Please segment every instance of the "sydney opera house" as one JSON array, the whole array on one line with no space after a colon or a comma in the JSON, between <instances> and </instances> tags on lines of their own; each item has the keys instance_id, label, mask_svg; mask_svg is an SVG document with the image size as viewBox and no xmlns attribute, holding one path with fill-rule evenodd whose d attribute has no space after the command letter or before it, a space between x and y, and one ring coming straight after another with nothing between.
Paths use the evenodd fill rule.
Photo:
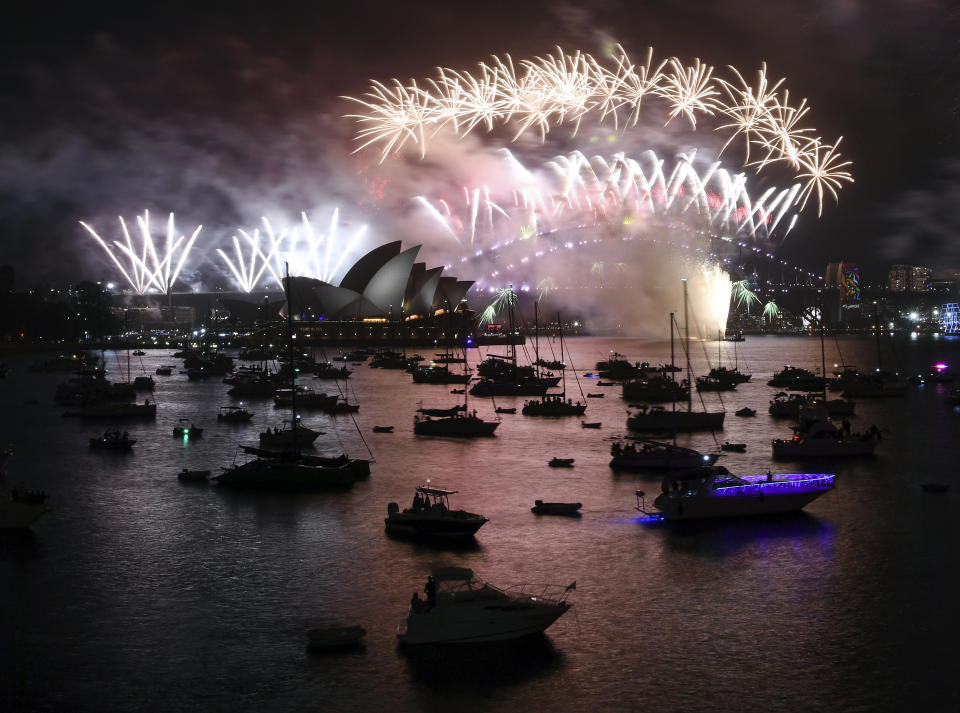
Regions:
<instances>
[{"instance_id":1,"label":"sydney opera house","mask_svg":"<svg viewBox=\"0 0 960 713\"><path fill-rule=\"evenodd\" d=\"M289 277L289 294L295 320L299 322L299 335L310 341L365 342L387 341L432 344L457 334L458 341L465 339L472 325L472 314L466 305L466 294L473 282L442 274L444 267L428 267L426 263L416 261L421 246L402 249L400 240L378 246L359 258L336 286L311 277L295 276ZM260 304L244 299L233 299L221 296L217 302L238 321L249 323L259 320L272 321L284 309L283 301L276 299Z\"/></svg>"}]
</instances>

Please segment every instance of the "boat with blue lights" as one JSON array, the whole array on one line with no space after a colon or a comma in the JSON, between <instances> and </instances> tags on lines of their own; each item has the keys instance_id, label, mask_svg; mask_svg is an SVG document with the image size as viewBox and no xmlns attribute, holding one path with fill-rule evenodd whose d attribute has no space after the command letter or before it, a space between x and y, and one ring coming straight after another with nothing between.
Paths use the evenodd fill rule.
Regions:
<instances>
[{"instance_id":1,"label":"boat with blue lights","mask_svg":"<svg viewBox=\"0 0 960 713\"><path fill-rule=\"evenodd\" d=\"M657 510L652 512L646 511L643 491L637 491L637 508L650 521L669 521L772 514L799 510L834 487L834 474L773 474L769 472L758 475L736 476L723 467L713 465L695 468L663 479L660 493L653 502Z\"/></svg>"}]
</instances>

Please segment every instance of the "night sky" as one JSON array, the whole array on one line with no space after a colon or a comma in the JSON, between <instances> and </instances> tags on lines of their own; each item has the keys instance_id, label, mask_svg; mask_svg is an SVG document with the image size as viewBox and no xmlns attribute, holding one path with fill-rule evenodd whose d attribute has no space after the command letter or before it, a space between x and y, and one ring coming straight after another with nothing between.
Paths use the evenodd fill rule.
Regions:
<instances>
[{"instance_id":1,"label":"night sky","mask_svg":"<svg viewBox=\"0 0 960 713\"><path fill-rule=\"evenodd\" d=\"M809 121L827 141L843 135L841 152L854 162L855 184L842 190L839 207L829 202L820 221L809 207L781 255L820 273L826 261L846 258L878 271L898 259L960 269L960 146L960 9L945 1L768 0L664 2L602 1L587 3L411 3L167 2L152 7L134 3L84 3L63 9L40 2L5 11L0 31L0 103L0 262L16 266L19 288L36 279L70 279L89 271L104 273L107 264L76 222L81 218L111 232L119 213L131 218L146 207L160 215L172 210L188 224L202 223L219 241L271 209L295 211L336 204L358 219L377 211L370 176L373 156L350 156L352 124L341 116L351 110L338 96L365 92L369 78L428 77L437 64L466 70L493 54L511 53L516 59L549 53L555 45L597 54L613 40L639 60L652 45L658 57L699 58L719 68L731 63L751 78L763 60L774 78L785 76L792 97L807 97L812 107ZM867 282L879 281L879 272L867 272Z\"/></svg>"}]
</instances>

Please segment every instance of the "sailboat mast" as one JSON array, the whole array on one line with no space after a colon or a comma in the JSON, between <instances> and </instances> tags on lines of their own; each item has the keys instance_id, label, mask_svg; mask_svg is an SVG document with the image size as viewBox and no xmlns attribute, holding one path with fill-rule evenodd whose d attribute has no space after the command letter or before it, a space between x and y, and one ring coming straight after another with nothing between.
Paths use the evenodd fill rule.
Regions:
<instances>
[{"instance_id":1,"label":"sailboat mast","mask_svg":"<svg viewBox=\"0 0 960 713\"><path fill-rule=\"evenodd\" d=\"M825 366L824 328L824 313L823 306L822 291L818 290L819 325L821 348L821 375L823 379L823 397L825 407L827 400L827 386Z\"/></svg>"},{"instance_id":2,"label":"sailboat mast","mask_svg":"<svg viewBox=\"0 0 960 713\"><path fill-rule=\"evenodd\" d=\"M671 312L670 315L670 337L671 367L673 367L675 362L674 343L674 317L675 313ZM675 392L672 401L672 410L675 414L676 408ZM671 368L671 379L675 385L676 382L675 373Z\"/></svg>"},{"instance_id":3,"label":"sailboat mast","mask_svg":"<svg viewBox=\"0 0 960 713\"><path fill-rule=\"evenodd\" d=\"M293 445L294 453L298 453L297 440L297 425L295 368L293 342L293 322L292 315L293 311L292 298L292 292L290 284L289 264L285 262L285 271L286 279L284 284L287 303L287 320L288 354L290 373L291 397L292 412L291 425Z\"/></svg>"},{"instance_id":4,"label":"sailboat mast","mask_svg":"<svg viewBox=\"0 0 960 713\"><path fill-rule=\"evenodd\" d=\"M559 311L557 314L559 334L560 338L561 362L563 362L564 358L563 333L562 327L562 323ZM565 388L565 368L561 370L562 376L563 391L562 396L564 398L566 397Z\"/></svg>"},{"instance_id":5,"label":"sailboat mast","mask_svg":"<svg viewBox=\"0 0 960 713\"><path fill-rule=\"evenodd\" d=\"M534 365L536 378L540 378L539 339L538 312L538 301L535 300L534 304L535 312L535 343L534 347L535 353L535 360Z\"/></svg>"},{"instance_id":6,"label":"sailboat mast","mask_svg":"<svg viewBox=\"0 0 960 713\"><path fill-rule=\"evenodd\" d=\"M687 278L682 278L684 303L685 335L685 348L688 391L688 413L692 408L692 397L693 385L691 372L690 355L689 332L688 303Z\"/></svg>"}]
</instances>

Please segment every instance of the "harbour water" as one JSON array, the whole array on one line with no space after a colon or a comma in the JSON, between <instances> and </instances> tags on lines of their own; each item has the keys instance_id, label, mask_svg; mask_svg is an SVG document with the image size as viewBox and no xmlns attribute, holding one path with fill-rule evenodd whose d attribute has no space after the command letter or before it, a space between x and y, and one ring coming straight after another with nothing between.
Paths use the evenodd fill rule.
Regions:
<instances>
[{"instance_id":1,"label":"harbour water","mask_svg":"<svg viewBox=\"0 0 960 713\"><path fill-rule=\"evenodd\" d=\"M348 385L361 407L355 419L304 412L304 422L323 431L315 452L366 457L365 440L376 459L371 476L344 493L254 494L178 482L181 468L214 470L234 462L238 443L256 444L258 430L285 417L267 400L247 401L255 419L248 425L218 424L217 406L233 404L219 378L190 383L184 374L156 378L157 421L117 424L138 440L131 453L90 451L86 442L106 424L62 417L52 392L67 375L27 373L35 354L7 358L12 373L0 383L0 443L14 446L6 482L48 491L51 511L26 533L3 533L0 542L2 665L0 711L560 711L856 711L960 711L957 685L960 516L960 413L943 405L946 383L912 388L903 399L858 402L852 430L881 427L884 436L873 458L803 463L771 460L770 438L788 436L790 421L767 416L770 375L788 363L813 369L820 365L820 341L810 337L750 337L736 348L738 363L754 380L721 397L728 416L717 441L747 442L746 454L727 453L718 461L735 473L835 472L837 488L795 515L672 528L638 523L634 491L659 492L657 475L618 473L608 467L611 437L625 434L626 405L617 387L603 387L582 375L614 349L632 360L669 361L666 342L597 338L567 339L583 393L595 393L583 419L504 416L495 438L468 441L414 436L412 420L417 405L444 407L457 403L450 386L414 385L407 373L355 366ZM575 582L574 608L540 637L510 644L467 648L398 649L395 630L432 565L468 566L493 584ZM470 547L431 546L388 537L382 525L389 501L408 505L416 485L426 481L460 490L452 503L490 518ZM884 366L912 374L940 361L960 367L960 341L933 338L883 342ZM368 631L363 650L319 656L306 652L306 630L334 623L361 623ZM827 343L827 360L874 369L878 354L872 337L848 337ZM534 499L583 502L580 519L533 515ZM205 428L202 440L185 441L170 434L181 417ZM178 361L163 349L141 358L145 373ZM716 342L692 349L697 373L716 355ZM708 432L678 439L699 449L716 449L715 437ZM491 399L469 400L483 418L494 418ZM951 484L947 495L923 492L927 480ZM554 457L576 458L572 470L547 467ZM127 358L106 352L113 379ZM755 419L732 415L742 405L758 409ZM306 380L314 388L333 391L334 382ZM568 376L567 394L580 399L577 382ZM521 407L524 399L503 398L496 405ZM374 425L394 425L394 433L371 433ZM602 422L600 430L581 429L581 420ZM720 395L703 394L708 407L719 405ZM724 344L724 363L733 359L733 344ZM133 376L140 374L141 359L132 357ZM542 339L541 353L560 347Z\"/></svg>"}]
</instances>

